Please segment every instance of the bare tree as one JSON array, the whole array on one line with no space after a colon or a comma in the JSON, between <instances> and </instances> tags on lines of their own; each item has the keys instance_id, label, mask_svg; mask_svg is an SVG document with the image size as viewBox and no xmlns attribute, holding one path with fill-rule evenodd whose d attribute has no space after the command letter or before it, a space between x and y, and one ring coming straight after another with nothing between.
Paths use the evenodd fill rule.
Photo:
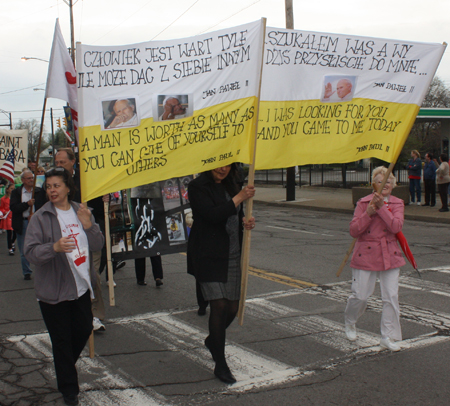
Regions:
<instances>
[{"instance_id":1,"label":"bare tree","mask_svg":"<svg viewBox=\"0 0 450 406\"><path fill-rule=\"evenodd\" d=\"M26 120L21 119L14 125L14 129L18 130L19 129L28 129L28 159L36 160L37 156L37 151L39 139L40 129L40 124L38 120L34 119ZM41 151L48 147L48 143L43 139L41 142Z\"/></svg>"},{"instance_id":2,"label":"bare tree","mask_svg":"<svg viewBox=\"0 0 450 406\"><path fill-rule=\"evenodd\" d=\"M441 152L441 125L440 121L430 121L428 122L423 122L415 123L406 142L402 152L400 160L405 161L409 159L411 150L415 149L419 151L423 154L431 152L437 155ZM446 108L450 107L450 90L439 77L434 77L431 83L422 105L425 108Z\"/></svg>"},{"instance_id":3,"label":"bare tree","mask_svg":"<svg viewBox=\"0 0 450 406\"><path fill-rule=\"evenodd\" d=\"M429 89L422 104L422 107L435 108L446 108L450 107L450 90L446 87L444 83L440 78L436 76L432 81Z\"/></svg>"}]
</instances>

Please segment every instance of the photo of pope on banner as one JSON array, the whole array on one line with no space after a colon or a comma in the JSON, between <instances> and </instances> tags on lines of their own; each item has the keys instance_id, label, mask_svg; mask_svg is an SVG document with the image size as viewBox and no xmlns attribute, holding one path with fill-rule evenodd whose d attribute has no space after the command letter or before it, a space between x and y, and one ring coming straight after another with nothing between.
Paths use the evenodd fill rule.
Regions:
<instances>
[{"instance_id":1,"label":"photo of pope on banner","mask_svg":"<svg viewBox=\"0 0 450 406\"><path fill-rule=\"evenodd\" d=\"M80 127L80 162L83 199L89 199L124 188L192 173L202 172L237 162L252 164L249 177L251 183L253 170L281 168L310 164L345 163L372 157L395 163L409 133L445 49L445 45L273 28L266 28L265 41L261 40L264 25L261 21L184 39L149 42L125 46L105 47L77 44L78 92ZM134 100L133 110L139 112L139 125L135 127L105 128L103 120L105 100ZM187 95L191 115L168 114L161 120L163 95ZM261 87L259 81L262 66Z\"/></svg>"}]
</instances>

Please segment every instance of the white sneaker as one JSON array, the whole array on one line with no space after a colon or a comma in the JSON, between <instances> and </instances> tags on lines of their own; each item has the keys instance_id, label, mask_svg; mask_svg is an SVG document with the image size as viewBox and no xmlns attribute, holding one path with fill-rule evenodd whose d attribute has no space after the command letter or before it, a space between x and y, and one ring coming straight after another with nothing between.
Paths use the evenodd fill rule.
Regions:
<instances>
[{"instance_id":1,"label":"white sneaker","mask_svg":"<svg viewBox=\"0 0 450 406\"><path fill-rule=\"evenodd\" d=\"M394 351L398 351L400 350L400 346L392 340L389 338L381 338L380 345L383 348L390 349L388 350Z\"/></svg>"},{"instance_id":2,"label":"white sneaker","mask_svg":"<svg viewBox=\"0 0 450 406\"><path fill-rule=\"evenodd\" d=\"M417 202L417 205L420 206L421 206L421 202Z\"/></svg>"},{"instance_id":3,"label":"white sneaker","mask_svg":"<svg viewBox=\"0 0 450 406\"><path fill-rule=\"evenodd\" d=\"M105 331L105 327L102 323L99 318L95 317L93 319L93 330L96 331Z\"/></svg>"},{"instance_id":4,"label":"white sneaker","mask_svg":"<svg viewBox=\"0 0 450 406\"><path fill-rule=\"evenodd\" d=\"M350 341L354 341L357 339L356 328L354 324L353 325L349 324L346 324L345 327L345 332L347 337Z\"/></svg>"},{"instance_id":5,"label":"white sneaker","mask_svg":"<svg viewBox=\"0 0 450 406\"><path fill-rule=\"evenodd\" d=\"M114 282L113 281L113 286L116 287L116 283ZM109 281L106 281L107 286L109 286Z\"/></svg>"}]
</instances>

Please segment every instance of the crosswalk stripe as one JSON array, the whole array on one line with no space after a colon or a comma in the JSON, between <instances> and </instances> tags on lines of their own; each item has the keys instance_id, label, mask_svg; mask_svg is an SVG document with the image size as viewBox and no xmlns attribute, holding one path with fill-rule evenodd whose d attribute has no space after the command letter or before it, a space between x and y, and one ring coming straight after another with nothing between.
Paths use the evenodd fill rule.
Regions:
<instances>
[{"instance_id":1,"label":"crosswalk stripe","mask_svg":"<svg viewBox=\"0 0 450 406\"><path fill-rule=\"evenodd\" d=\"M80 396L80 401L90 405L97 405L101 406L105 405L150 406L167 406L171 404L163 400L162 396L150 389L146 389L137 387L142 385L133 381L133 379L122 371L118 371L109 364L105 359L98 357L92 359L87 356L81 356L77 363L77 367L79 374L85 373L95 378L90 380L90 382L80 382L81 391ZM11 342L14 342L22 352L36 358L46 358L52 361L52 353L49 335L45 333L22 336L12 336L7 339ZM55 377L53 364L45 372L54 379Z\"/></svg>"},{"instance_id":2,"label":"crosswalk stripe","mask_svg":"<svg viewBox=\"0 0 450 406\"><path fill-rule=\"evenodd\" d=\"M296 288L262 294L247 300L247 315L255 319L271 320L275 327L306 338L343 353L331 359L319 361L312 365L295 366L285 363L232 342L227 342L226 352L229 364L238 381L235 385L225 386L218 383L216 392L230 393L243 392L289 382L313 374L316 367L329 368L342 363L380 352L379 335L358 329L358 340L353 343L346 338L344 324L329 319L320 315L308 314L296 308L277 303L277 299L300 295L314 295L345 303L350 293L350 280L324 286L306 285L285 276L279 279L293 285L297 283L302 289ZM181 319L179 316L194 309L178 309L173 311L161 311L110 320L110 324L117 324L161 345L171 351L177 352L197 365L209 371L213 380L212 372L214 365L209 352L204 345L206 331ZM77 365L81 373L90 375L90 381L81 383L82 393L79 399L90 405L104 405L164 406L172 404L162 396L138 382L100 356L93 359L83 355ZM446 333L450 328L450 314L423 309L409 304L401 304L401 317L410 321L424 325L442 332L434 332L402 341L400 346L404 349L415 349L450 340ZM52 358L51 346L48 334L9 336L8 341L16 343L19 350L35 358L44 358L51 362ZM444 295L450 295L450 288L442 284L401 275L400 282L402 288L418 290ZM383 309L381 297L373 296L368 301L369 310L379 312ZM45 372L54 377L53 365ZM437 270L445 273L449 267Z\"/></svg>"},{"instance_id":3,"label":"crosswalk stripe","mask_svg":"<svg viewBox=\"0 0 450 406\"><path fill-rule=\"evenodd\" d=\"M204 367L212 372L214 364L208 351L204 345L205 332L167 313L151 320L137 320L129 326L142 333L151 340L156 340L172 350L176 350L195 363ZM300 376L299 369L262 355L233 343L227 343L226 351L228 363L236 378L238 383L228 387L227 392L242 391L285 382Z\"/></svg>"}]
</instances>

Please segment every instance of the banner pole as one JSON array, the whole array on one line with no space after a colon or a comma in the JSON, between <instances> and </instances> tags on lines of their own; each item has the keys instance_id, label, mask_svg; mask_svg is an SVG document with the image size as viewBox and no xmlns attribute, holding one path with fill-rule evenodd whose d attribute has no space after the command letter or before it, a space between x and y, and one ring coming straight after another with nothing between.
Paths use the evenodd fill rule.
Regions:
<instances>
[{"instance_id":1,"label":"banner pole","mask_svg":"<svg viewBox=\"0 0 450 406\"><path fill-rule=\"evenodd\" d=\"M241 269L242 273L241 280L241 289L238 316L239 325L243 325L246 298L248 281L248 271L250 255L251 235L251 231L244 228L243 242L241 260ZM254 186L256 149L258 131L259 113L259 107L261 90L264 54L264 44L267 19L262 17L263 30L262 28L262 46L259 85L257 99L257 108L254 126L253 154L252 158L252 162L249 167L248 182L248 186ZM253 198L249 198L246 203L246 208L245 215L246 219L250 219L252 217L253 205Z\"/></svg>"},{"instance_id":2,"label":"banner pole","mask_svg":"<svg viewBox=\"0 0 450 406\"><path fill-rule=\"evenodd\" d=\"M108 282L109 286L110 306L115 306L114 284L113 275L112 263L111 254L111 239L110 235L109 214L109 203L104 201L105 225L105 236L106 244L107 260L107 264Z\"/></svg>"},{"instance_id":3,"label":"banner pole","mask_svg":"<svg viewBox=\"0 0 450 406\"><path fill-rule=\"evenodd\" d=\"M336 274L337 277L339 277L343 270L352 252L358 238L354 238L350 245L349 249L348 249L340 266ZM387 171L386 172L381 185L379 189L378 188L378 193L381 193L389 177L393 170L396 163L396 161L393 161L389 166Z\"/></svg>"},{"instance_id":4,"label":"banner pole","mask_svg":"<svg viewBox=\"0 0 450 406\"><path fill-rule=\"evenodd\" d=\"M41 121L39 137L37 149L36 163L35 170L33 174L34 175L34 179L32 193L32 199L34 199L35 194L37 169L40 155L40 150L43 131L43 127L44 123L47 99L45 96L44 100L42 113L41 117ZM33 206L31 206L30 209L30 217L33 213Z\"/></svg>"},{"instance_id":5,"label":"banner pole","mask_svg":"<svg viewBox=\"0 0 450 406\"><path fill-rule=\"evenodd\" d=\"M89 337L89 356L92 360L95 356L95 352L94 339L94 330L92 330L91 334Z\"/></svg>"}]
</instances>

